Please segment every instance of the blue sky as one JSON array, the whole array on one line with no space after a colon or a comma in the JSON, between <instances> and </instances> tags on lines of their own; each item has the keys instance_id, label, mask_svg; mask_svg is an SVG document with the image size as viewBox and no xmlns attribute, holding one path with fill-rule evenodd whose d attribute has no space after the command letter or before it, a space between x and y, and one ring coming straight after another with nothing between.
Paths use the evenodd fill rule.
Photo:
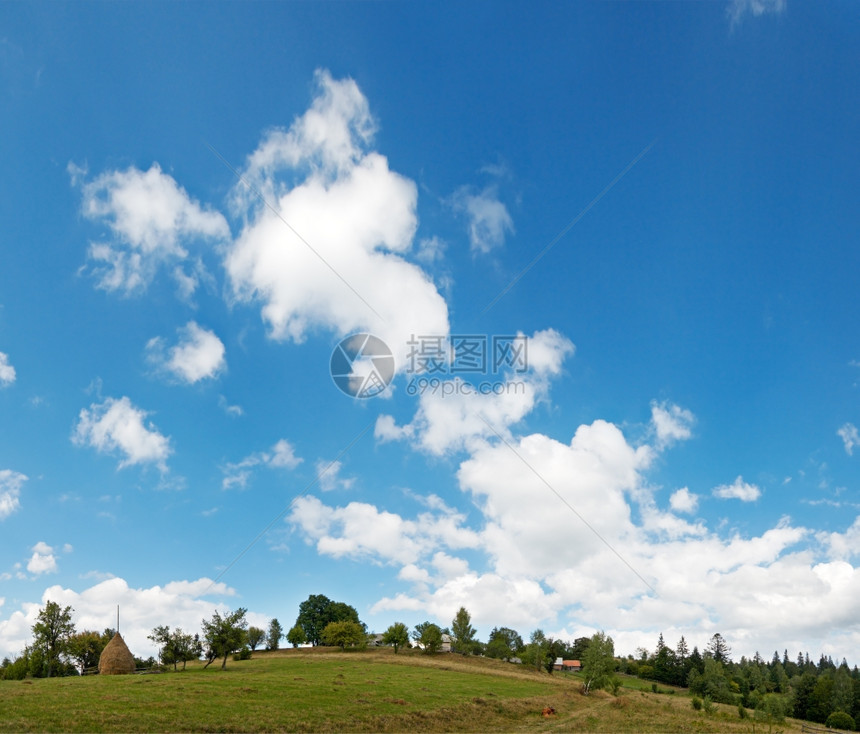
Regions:
<instances>
[{"instance_id":1,"label":"blue sky","mask_svg":"<svg viewBox=\"0 0 860 734\"><path fill-rule=\"evenodd\" d=\"M78 627L102 629L122 604L125 633L136 654L153 652L145 634L159 623L195 630L215 608L248 607L252 623L293 622L301 601L314 592L353 604L371 629L432 619L446 625L465 604L484 637L494 625L574 637L605 628L623 653L683 635L700 646L719 630L739 654L777 649L860 658L860 575L858 267L858 8L851 2L734 1L705 3L443 4L5 4L0 10L0 478L0 655L20 652L38 608L49 598L74 606ZM408 354L411 336L527 340L527 362L469 374L443 363L438 383L417 382ZM330 355L342 337L371 332L391 348L397 371L384 396L358 400L339 392L329 373ZM493 394L467 394L483 383Z\"/></svg>"}]
</instances>

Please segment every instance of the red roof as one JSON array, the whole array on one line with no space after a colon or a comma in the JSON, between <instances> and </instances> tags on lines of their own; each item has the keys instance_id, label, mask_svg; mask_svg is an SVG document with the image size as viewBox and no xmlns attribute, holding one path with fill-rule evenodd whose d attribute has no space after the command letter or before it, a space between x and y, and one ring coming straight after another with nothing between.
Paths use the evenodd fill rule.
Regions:
<instances>
[{"instance_id":1,"label":"red roof","mask_svg":"<svg viewBox=\"0 0 860 734\"><path fill-rule=\"evenodd\" d=\"M564 660L562 663L563 667L581 667L581 664L579 660Z\"/></svg>"}]
</instances>

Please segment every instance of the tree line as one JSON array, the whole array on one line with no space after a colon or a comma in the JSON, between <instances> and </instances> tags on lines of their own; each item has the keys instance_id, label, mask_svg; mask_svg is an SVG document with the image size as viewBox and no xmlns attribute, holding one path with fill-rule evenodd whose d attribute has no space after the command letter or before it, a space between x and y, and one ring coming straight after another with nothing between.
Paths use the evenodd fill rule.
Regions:
<instances>
[{"instance_id":1,"label":"tree line","mask_svg":"<svg viewBox=\"0 0 860 734\"><path fill-rule=\"evenodd\" d=\"M742 656L738 662L733 661L729 644L720 633L715 633L702 653L695 645L691 652L683 635L674 648L666 645L661 633L653 651L640 648L635 656L631 655L618 661L618 671L645 679L689 688L691 693L714 702L736 705L740 708L764 712L768 718L778 721L787 716L820 723L837 728L853 730L860 717L860 670L856 665L850 669L845 658L837 665L831 657L822 654L817 663L806 653L798 653L795 658L790 657L787 648L781 655L776 650L770 660L764 660L757 651L752 658Z\"/></svg>"},{"instance_id":2,"label":"tree line","mask_svg":"<svg viewBox=\"0 0 860 734\"><path fill-rule=\"evenodd\" d=\"M527 643L515 629L494 627L486 643L478 640L468 611L462 606L447 628L427 620L410 629L403 622L394 622L376 639L396 652L412 645L431 655L441 650L446 641L454 653L483 656L519 663L552 673L557 658L581 660L584 694L598 688L618 689L617 672L688 689L704 700L767 712L768 717L778 720L786 716L852 729L860 716L860 669L850 669L844 658L837 666L829 656L822 655L816 664L806 653L790 659L787 649L766 662L759 654L733 662L729 643L718 633L714 634L703 651L689 647L683 635L674 648L666 644L661 633L653 652L640 647L635 655L616 658L612 639L601 632L569 642L548 636L540 629L532 631ZM201 633L192 634L166 625L156 626L148 637L158 646L158 660L135 658L139 668L184 669L187 661L205 659L207 667L219 659L224 669L230 656L243 660L259 649L277 650L283 638L294 647L307 644L359 648L368 646L368 633L354 606L313 594L300 604L296 621L286 633L276 617L265 630L248 624L244 607L222 614L216 611L201 623ZM116 631L77 630L72 618L73 609L49 600L32 627L33 639L16 659L5 658L0 665L0 679L81 675L94 670L101 653Z\"/></svg>"}]
</instances>

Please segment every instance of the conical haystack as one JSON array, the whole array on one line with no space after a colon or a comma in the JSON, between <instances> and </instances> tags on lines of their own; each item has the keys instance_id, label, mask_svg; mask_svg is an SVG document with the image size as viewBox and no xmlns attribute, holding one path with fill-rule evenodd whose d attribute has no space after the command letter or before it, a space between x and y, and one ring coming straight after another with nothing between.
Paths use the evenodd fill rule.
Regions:
<instances>
[{"instance_id":1,"label":"conical haystack","mask_svg":"<svg viewBox=\"0 0 860 734\"><path fill-rule=\"evenodd\" d=\"M112 675L131 674L135 672L135 662L132 654L118 631L105 647L100 656L98 666L100 675Z\"/></svg>"}]
</instances>

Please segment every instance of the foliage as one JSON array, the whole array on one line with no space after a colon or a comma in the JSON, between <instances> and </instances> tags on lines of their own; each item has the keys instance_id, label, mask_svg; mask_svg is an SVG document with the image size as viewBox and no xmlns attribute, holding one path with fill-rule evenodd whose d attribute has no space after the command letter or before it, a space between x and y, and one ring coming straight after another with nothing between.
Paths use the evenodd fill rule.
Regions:
<instances>
[{"instance_id":1,"label":"foliage","mask_svg":"<svg viewBox=\"0 0 860 734\"><path fill-rule=\"evenodd\" d=\"M836 711L831 713L826 720L825 725L827 728L831 728L852 731L856 730L855 720L848 714L843 711Z\"/></svg>"},{"instance_id":2,"label":"foliage","mask_svg":"<svg viewBox=\"0 0 860 734\"><path fill-rule=\"evenodd\" d=\"M222 616L216 611L210 620L203 620L203 634L207 649L207 668L217 657L223 657L221 668L225 670L228 656L242 647L245 641L247 623L245 616L247 610L243 607Z\"/></svg>"},{"instance_id":3,"label":"foliage","mask_svg":"<svg viewBox=\"0 0 860 734\"><path fill-rule=\"evenodd\" d=\"M307 600L301 603L299 607L299 613L296 622L304 631L307 641L315 646L320 644L322 640L322 632L329 623L347 621L354 622L364 627L359 618L357 611L353 607L342 602L335 602L323 595L310 595Z\"/></svg>"},{"instance_id":4,"label":"foliage","mask_svg":"<svg viewBox=\"0 0 860 734\"><path fill-rule=\"evenodd\" d=\"M469 613L465 608L461 606L452 622L453 651L466 655L471 653L476 632L475 628L471 625L471 617Z\"/></svg>"},{"instance_id":5,"label":"foliage","mask_svg":"<svg viewBox=\"0 0 860 734\"><path fill-rule=\"evenodd\" d=\"M68 639L75 633L75 626L71 615L73 610L71 605L61 609L58 603L49 600L46 604L45 608L40 610L37 616L37 622L33 625L32 630L34 637L34 648L41 653L41 661L45 676L49 677L62 671L61 656L67 652ZM39 672L31 670L35 677Z\"/></svg>"},{"instance_id":6,"label":"foliage","mask_svg":"<svg viewBox=\"0 0 860 734\"><path fill-rule=\"evenodd\" d=\"M91 631L83 631L72 634L68 639L66 646L66 653L77 664L80 674L84 675L87 669L95 668L98 664L100 654L111 638L97 632Z\"/></svg>"},{"instance_id":7,"label":"foliage","mask_svg":"<svg viewBox=\"0 0 860 734\"><path fill-rule=\"evenodd\" d=\"M691 704L693 709L698 711L702 709L702 699L697 696L693 696L691 700Z\"/></svg>"},{"instance_id":8,"label":"foliage","mask_svg":"<svg viewBox=\"0 0 860 734\"><path fill-rule=\"evenodd\" d=\"M710 715L714 712L715 708L711 697L706 695L702 700L702 707L706 714Z\"/></svg>"},{"instance_id":9,"label":"foliage","mask_svg":"<svg viewBox=\"0 0 860 734\"><path fill-rule=\"evenodd\" d=\"M485 655L492 658L501 659L508 661L517 656L522 650L524 646L522 638L515 630L505 627L500 628L495 628L491 631L488 642L485 649Z\"/></svg>"},{"instance_id":10,"label":"foliage","mask_svg":"<svg viewBox=\"0 0 860 734\"><path fill-rule=\"evenodd\" d=\"M296 623L289 631L286 636L287 640L292 646L294 648L296 648L300 645L304 644L308 641L303 628Z\"/></svg>"},{"instance_id":11,"label":"foliage","mask_svg":"<svg viewBox=\"0 0 860 734\"><path fill-rule=\"evenodd\" d=\"M266 631L260 628L253 626L249 626L247 633L247 643L251 651L255 651L258 646L263 643L266 637Z\"/></svg>"},{"instance_id":12,"label":"foliage","mask_svg":"<svg viewBox=\"0 0 860 734\"><path fill-rule=\"evenodd\" d=\"M339 646L343 650L346 646L355 647L365 647L367 639L365 630L359 623L352 621L336 621L330 623L324 628L321 639L324 645Z\"/></svg>"},{"instance_id":13,"label":"foliage","mask_svg":"<svg viewBox=\"0 0 860 734\"><path fill-rule=\"evenodd\" d=\"M426 654L433 654L439 651L442 645L442 631L437 624L426 621L415 626L413 633L413 638L423 649Z\"/></svg>"},{"instance_id":14,"label":"foliage","mask_svg":"<svg viewBox=\"0 0 860 734\"><path fill-rule=\"evenodd\" d=\"M610 682L611 676L615 668L613 639L601 631L593 635L582 659L582 672L584 679L583 691L586 695L593 690L598 690L607 686Z\"/></svg>"},{"instance_id":15,"label":"foliage","mask_svg":"<svg viewBox=\"0 0 860 734\"><path fill-rule=\"evenodd\" d=\"M393 646L395 654L398 652L398 648L408 645L409 641L409 635L407 626L404 623L398 622L391 624L383 634L382 640L384 644Z\"/></svg>"},{"instance_id":16,"label":"foliage","mask_svg":"<svg viewBox=\"0 0 860 734\"><path fill-rule=\"evenodd\" d=\"M266 648L269 650L275 650L279 649L280 640L284 637L283 629L277 618L273 618L269 625L266 638Z\"/></svg>"},{"instance_id":17,"label":"foliage","mask_svg":"<svg viewBox=\"0 0 860 734\"><path fill-rule=\"evenodd\" d=\"M173 665L175 672L180 661L185 671L187 661L198 659L202 653L202 645L197 634L193 636L183 632L181 628L177 628L171 632L169 626L160 626L153 629L147 637L159 646L159 660L164 665Z\"/></svg>"}]
</instances>

